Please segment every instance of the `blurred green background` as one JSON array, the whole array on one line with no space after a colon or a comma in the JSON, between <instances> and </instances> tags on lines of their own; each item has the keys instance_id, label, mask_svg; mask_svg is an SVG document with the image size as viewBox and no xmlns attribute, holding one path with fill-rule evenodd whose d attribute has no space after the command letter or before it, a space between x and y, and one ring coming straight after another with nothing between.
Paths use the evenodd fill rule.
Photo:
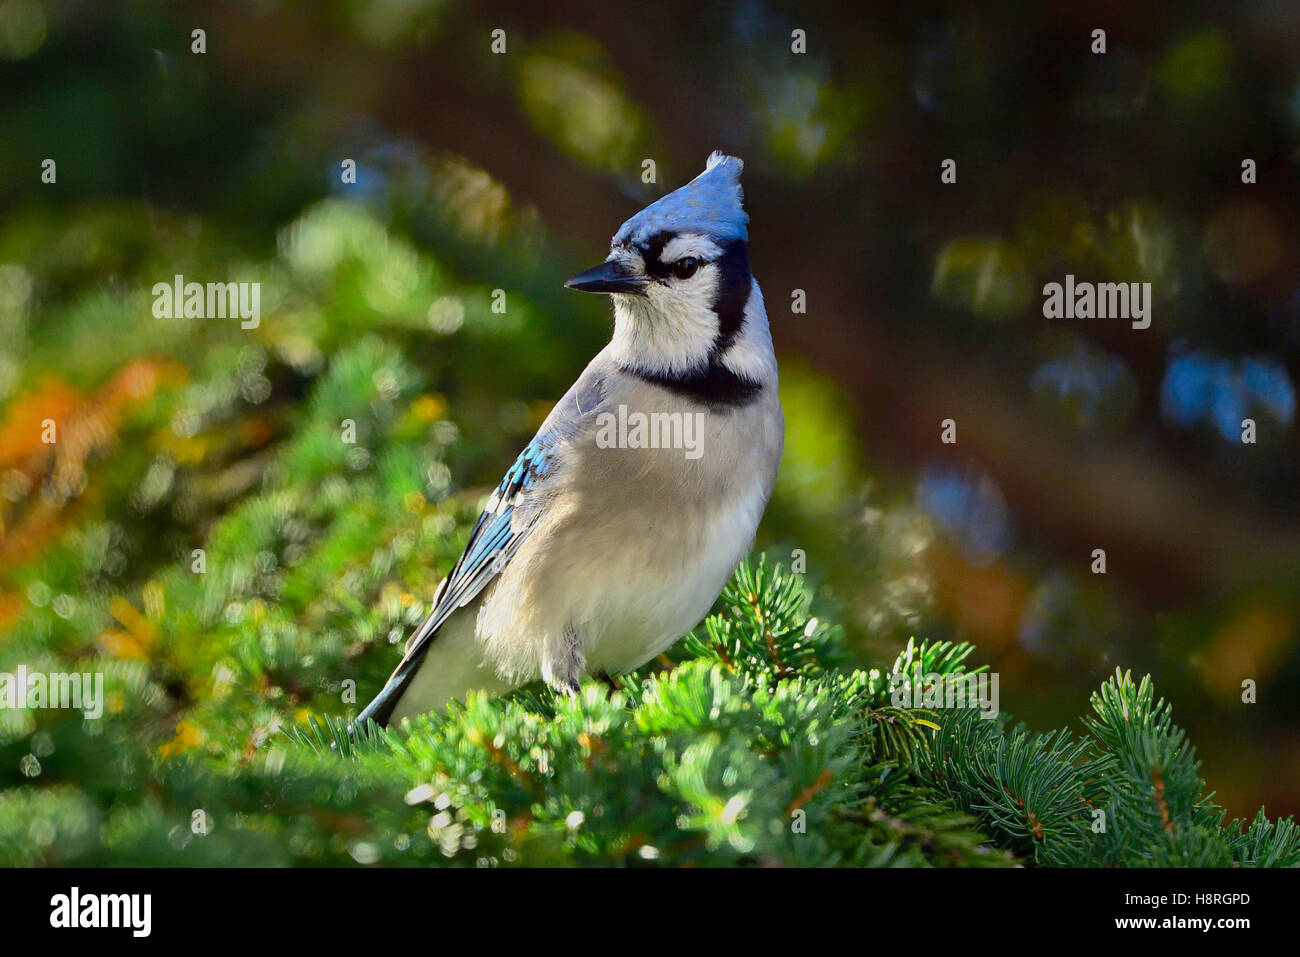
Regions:
<instances>
[{"instance_id":1,"label":"blurred green background","mask_svg":"<svg viewBox=\"0 0 1300 957\"><path fill-rule=\"evenodd\" d=\"M321 635L323 651L259 674L246 730L254 743L269 720L352 675L364 704L464 539L454 534L609 332L608 303L564 291L563 279L603 258L610 235L635 209L694 176L715 147L742 156L753 259L780 352L788 433L783 472L756 545L787 564L796 556L866 662L888 661L909 635L970 640L1001 675L1002 708L1040 728L1068 723L1115 665L1151 673L1202 754L1204 775L1232 815L1300 813L1300 471L1294 382L1300 369L1300 6L1282 0L967 4L440 2L435 0L173 3L0 1L0 670L53 661L120 661L151 710L145 738L163 755L202 745L201 705L241 679L241 628L265 647L280 626ZM1043 318L1041 287L1070 273L1082 280L1152 283L1153 323ZM178 274L194 282L260 281L262 322L154 317L151 287ZM0 715L5 781L51 774L31 714ZM196 547L229 556L197 582L189 570ZM357 445L338 443L343 418L358 423ZM44 418L61 424L55 447L40 442ZM957 444L940 443L941 420L957 421ZM1243 417L1257 421L1257 443L1239 441ZM957 160L957 183L939 182L946 158ZM1093 29L1106 30L1107 53L1091 53ZM1093 549L1106 549L1106 574L1092 574ZM793 30L806 31L807 53L791 52ZM1255 160L1258 182L1242 183L1243 160ZM55 183L40 181L45 158L57 162ZM1257 703L1242 703L1245 679L1257 682Z\"/></svg>"}]
</instances>

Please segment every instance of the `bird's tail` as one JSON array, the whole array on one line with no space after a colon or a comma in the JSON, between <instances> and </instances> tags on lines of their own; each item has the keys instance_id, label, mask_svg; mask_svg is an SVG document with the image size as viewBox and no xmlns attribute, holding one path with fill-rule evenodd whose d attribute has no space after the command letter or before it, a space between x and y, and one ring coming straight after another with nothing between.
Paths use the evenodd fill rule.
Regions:
<instances>
[{"instance_id":1,"label":"bird's tail","mask_svg":"<svg viewBox=\"0 0 1300 957\"><path fill-rule=\"evenodd\" d=\"M413 642L412 651L401 661L376 697L366 706L353 722L352 733L365 727L370 720L383 727L388 726L395 708L418 671L428 651L429 642ZM426 621L412 638L419 638L427 631L431 634L441 622L434 622L434 628L429 628L430 620Z\"/></svg>"},{"instance_id":2,"label":"bird's tail","mask_svg":"<svg viewBox=\"0 0 1300 957\"><path fill-rule=\"evenodd\" d=\"M413 677L416 669L399 666L380 692L362 711L353 722L353 732L363 729L370 720L383 727L387 726L403 693Z\"/></svg>"},{"instance_id":3,"label":"bird's tail","mask_svg":"<svg viewBox=\"0 0 1300 957\"><path fill-rule=\"evenodd\" d=\"M455 607L443 604L441 600L452 576L448 576L440 583L434 596L432 609L408 640L405 649L406 653L379 693L362 711L351 725L350 732L353 737L371 721L386 728L398 703L418 671L436 634Z\"/></svg>"},{"instance_id":4,"label":"bird's tail","mask_svg":"<svg viewBox=\"0 0 1300 957\"><path fill-rule=\"evenodd\" d=\"M397 703L397 695L388 695L387 685L384 690L364 708L354 721L352 727L354 733L361 730L371 721L381 726L386 726Z\"/></svg>"}]
</instances>

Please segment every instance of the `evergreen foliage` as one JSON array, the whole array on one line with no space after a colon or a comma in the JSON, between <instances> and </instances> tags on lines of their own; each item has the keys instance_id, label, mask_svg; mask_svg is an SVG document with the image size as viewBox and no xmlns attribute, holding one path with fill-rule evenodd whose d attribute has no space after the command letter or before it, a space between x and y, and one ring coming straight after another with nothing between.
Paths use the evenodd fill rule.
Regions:
<instances>
[{"instance_id":1,"label":"evergreen foliage","mask_svg":"<svg viewBox=\"0 0 1300 957\"><path fill-rule=\"evenodd\" d=\"M1084 735L1034 733L968 710L912 709L891 705L891 674L922 680L963 673L970 645L910 643L887 672L840 669L839 630L812 617L801 580L761 560L741 567L712 617L665 656L635 675L586 682L574 698L536 686L499 698L479 695L391 732L372 725L350 735L344 715L309 715L269 738L250 726L238 696L228 690L201 708L202 726L187 718L193 745L126 746L97 768L76 749L97 746L70 727L58 728L43 786L10 789L0 802L3 863L230 864L716 864L1005 866L1019 861L1050 865L1295 865L1300 862L1300 832L1291 820L1224 823L1205 793L1194 752L1147 681L1118 673L1094 695ZM114 675L115 692L132 701L112 718L105 733L115 734L119 722L137 723L161 702L141 675L128 669ZM273 627L242 651L241 666L270 680L293 666ZM1106 811L1106 829L1093 828L1097 808ZM71 767L84 772L76 783L62 778Z\"/></svg>"},{"instance_id":2,"label":"evergreen foliage","mask_svg":"<svg viewBox=\"0 0 1300 957\"><path fill-rule=\"evenodd\" d=\"M813 616L805 579L760 560L740 568L711 617L662 657L632 676L587 681L574 699L534 686L502 698L476 697L400 730L348 732L348 720L382 682L478 513L480 492L453 486L452 474L495 479L497 467L534 425L525 409L504 430L492 370L503 361L544 395L561 385L543 329L554 311L542 310L506 337L484 314L487 290L456 287L435 264L353 212L326 201L286 230L282 257L263 267L280 315L249 340L233 325L179 324L158 347L188 358L140 357L128 316L110 297L53 311L53 328L115 324L124 332L67 373L102 386L80 390L52 378L9 410L10 473L35 476L11 491L10 561L0 582L0 668L103 673L107 701L100 719L58 710L0 710L0 865L733 864L956 866L1300 863L1300 834L1292 821L1225 822L1200 781L1195 753L1149 685L1119 674L1099 691L1081 732L1037 733L968 711L896 705L896 674L916 683L966 673L970 645L910 643L888 669L862 670L839 628ZM390 310L374 291L395 258L413 269L412 304L436 299L463 327L431 345L410 326L411 303ZM21 429L59 402L67 406L64 439L51 459ZM64 350L56 337L40 346L32 368L55 369ZM521 295L511 316L531 310Z\"/></svg>"}]
</instances>

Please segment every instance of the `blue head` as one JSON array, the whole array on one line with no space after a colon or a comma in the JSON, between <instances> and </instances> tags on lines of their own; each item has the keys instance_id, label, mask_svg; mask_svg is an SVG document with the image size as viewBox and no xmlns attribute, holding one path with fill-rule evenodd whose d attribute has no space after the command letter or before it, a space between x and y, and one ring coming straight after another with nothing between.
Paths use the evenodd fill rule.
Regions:
<instances>
[{"instance_id":1,"label":"blue head","mask_svg":"<svg viewBox=\"0 0 1300 957\"><path fill-rule=\"evenodd\" d=\"M626 221L614 236L613 245L637 245L651 242L656 236L665 232L679 233L689 231L704 235L717 242L736 240L746 241L748 216L743 210L740 180L743 164L740 159L715 152L710 156L704 172L685 185L659 199Z\"/></svg>"},{"instance_id":2,"label":"blue head","mask_svg":"<svg viewBox=\"0 0 1300 957\"><path fill-rule=\"evenodd\" d=\"M747 314L762 306L751 275L747 249L747 216L742 206L741 159L714 152L702 174L633 215L614 235L609 256L604 263L567 281L568 288L613 295L616 320L614 343L616 358L626 366L654 375L694 374L722 361L745 327Z\"/></svg>"}]
</instances>

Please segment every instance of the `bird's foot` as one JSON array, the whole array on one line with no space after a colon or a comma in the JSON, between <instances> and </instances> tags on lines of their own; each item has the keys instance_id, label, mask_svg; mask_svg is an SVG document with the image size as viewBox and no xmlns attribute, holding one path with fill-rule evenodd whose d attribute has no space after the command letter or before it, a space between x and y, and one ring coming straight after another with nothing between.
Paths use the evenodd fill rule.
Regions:
<instances>
[{"instance_id":1,"label":"bird's foot","mask_svg":"<svg viewBox=\"0 0 1300 957\"><path fill-rule=\"evenodd\" d=\"M542 673L544 680L552 687L575 698L579 694L581 678L585 668L585 660L578 637L572 630L566 630L560 652L552 660L543 662Z\"/></svg>"}]
</instances>

